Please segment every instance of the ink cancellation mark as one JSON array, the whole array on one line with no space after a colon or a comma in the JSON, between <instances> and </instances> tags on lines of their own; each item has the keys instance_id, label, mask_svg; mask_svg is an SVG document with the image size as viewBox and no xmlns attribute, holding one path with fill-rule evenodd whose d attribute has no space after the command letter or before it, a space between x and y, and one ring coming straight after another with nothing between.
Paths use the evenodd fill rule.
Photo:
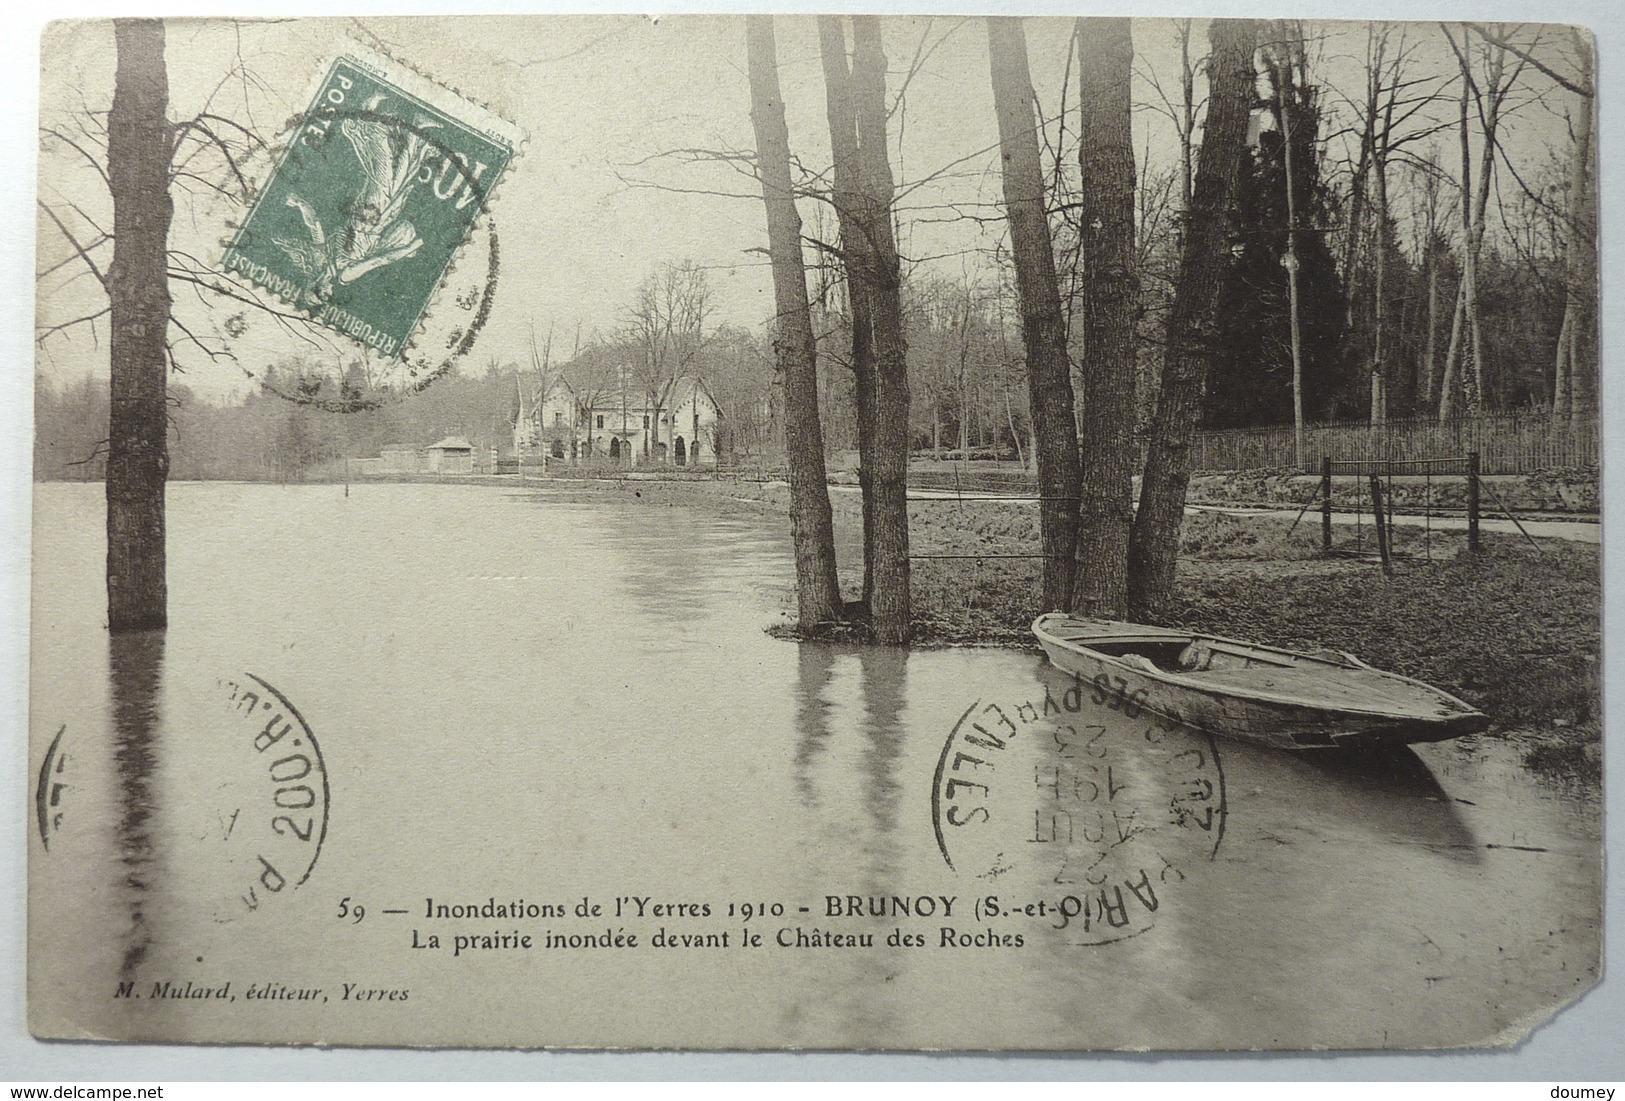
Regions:
<instances>
[{"instance_id":1,"label":"ink cancellation mark","mask_svg":"<svg viewBox=\"0 0 1625 1101\"><path fill-rule=\"evenodd\" d=\"M321 853L329 823L330 793L324 759L311 726L285 695L262 678L247 672L244 682L222 681L221 686L230 691L229 708L240 724L235 735L251 753L254 766L240 805L223 818L224 839L244 852L250 875L239 901L252 912L266 901L302 885L311 877ZM240 821L244 827L241 843L236 840Z\"/></svg>"},{"instance_id":2,"label":"ink cancellation mark","mask_svg":"<svg viewBox=\"0 0 1625 1101\"><path fill-rule=\"evenodd\" d=\"M62 827L65 813L62 802L64 793L70 788L65 773L67 758L61 747L67 727L63 724L54 737L42 762L37 778L35 801L37 824L43 847L49 851L51 837Z\"/></svg>"},{"instance_id":3,"label":"ink cancellation mark","mask_svg":"<svg viewBox=\"0 0 1625 1101\"><path fill-rule=\"evenodd\" d=\"M1148 712L1133 698L1074 679L1057 691L1055 673L1045 671L1041 695L1018 701L974 701L960 716L945 741L931 789L933 826L941 856L955 872L1000 884L1000 892L977 899L978 917L1019 918L1048 926L1077 945L1104 945L1147 933L1191 862L1212 860L1222 842L1227 815L1222 765L1212 737Z\"/></svg>"}]
</instances>

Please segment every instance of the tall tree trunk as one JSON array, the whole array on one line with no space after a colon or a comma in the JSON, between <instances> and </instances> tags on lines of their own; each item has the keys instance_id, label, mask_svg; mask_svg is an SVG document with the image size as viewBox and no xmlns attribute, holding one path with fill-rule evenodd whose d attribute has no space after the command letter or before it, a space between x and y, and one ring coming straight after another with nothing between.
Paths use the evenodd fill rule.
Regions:
<instances>
[{"instance_id":1,"label":"tall tree trunk","mask_svg":"<svg viewBox=\"0 0 1625 1101\"><path fill-rule=\"evenodd\" d=\"M839 16L819 16L817 21L826 91L826 110L833 156L833 197L847 282L849 312L852 331L852 359L862 521L863 568L862 601L868 607L873 600L874 518L873 454L874 450L875 396L872 312L873 259L871 246L858 226L862 179L858 144L857 121L845 35Z\"/></svg>"},{"instance_id":2,"label":"tall tree trunk","mask_svg":"<svg viewBox=\"0 0 1625 1101\"><path fill-rule=\"evenodd\" d=\"M894 187L887 142L886 65L880 19L875 16L854 16L851 81L856 112L862 201L860 230L869 243L872 281L869 288L875 360L872 481L873 509L873 577L870 607L876 640L893 644L907 642L911 632L909 535L906 492L909 451L909 390L900 288L900 264L892 221Z\"/></svg>"},{"instance_id":3,"label":"tall tree trunk","mask_svg":"<svg viewBox=\"0 0 1625 1101\"><path fill-rule=\"evenodd\" d=\"M1210 103L1185 243L1169 321L1162 380L1130 546L1129 609L1133 619L1150 619L1172 599L1182 520L1190 472L1190 451L1217 332L1219 294L1229 255L1229 210L1239 174L1255 80L1253 61L1257 25L1251 20L1218 20L1211 23Z\"/></svg>"},{"instance_id":4,"label":"tall tree trunk","mask_svg":"<svg viewBox=\"0 0 1625 1101\"><path fill-rule=\"evenodd\" d=\"M1072 608L1085 614L1121 620L1127 613L1128 546L1132 519L1132 479L1136 456L1134 444L1134 315L1138 292L1135 245L1135 163L1132 142L1132 85L1133 48L1130 19L1108 18L1077 20L1080 92L1079 153L1080 162L1082 299L1085 355L1081 420L1078 554Z\"/></svg>"},{"instance_id":5,"label":"tall tree trunk","mask_svg":"<svg viewBox=\"0 0 1625 1101\"><path fill-rule=\"evenodd\" d=\"M1041 610L1065 610L1071 606L1076 551L1080 476L1074 400L1067 349L1067 332L1059 295L1050 228L1044 204L1043 180L1027 51L1022 24L1016 17L991 17L987 20L992 85L1000 137L1004 193L1022 318L1040 501L1042 568Z\"/></svg>"},{"instance_id":6,"label":"tall tree trunk","mask_svg":"<svg viewBox=\"0 0 1625 1101\"><path fill-rule=\"evenodd\" d=\"M168 472L165 345L171 304L167 279L167 241L173 210L168 181L172 133L166 117L168 98L164 24L159 20L116 20L117 60L114 95L108 118L108 175L114 210L114 252L107 278L111 312L109 453L106 470L108 623L113 633L167 627L165 487Z\"/></svg>"},{"instance_id":7,"label":"tall tree trunk","mask_svg":"<svg viewBox=\"0 0 1625 1101\"><path fill-rule=\"evenodd\" d=\"M1487 209L1495 163L1501 107L1510 85L1504 84L1505 50L1495 49L1487 54L1486 70L1482 78L1485 88L1481 91L1472 71L1470 52L1449 39L1458 59L1463 84L1459 122L1462 167L1461 202L1464 237L1462 311L1463 320L1461 382L1466 410L1471 415L1481 414L1485 400L1484 348L1477 296L1478 266L1487 223ZM1470 102L1476 102L1481 125L1481 144L1477 186L1474 194L1468 115Z\"/></svg>"},{"instance_id":8,"label":"tall tree trunk","mask_svg":"<svg viewBox=\"0 0 1625 1101\"><path fill-rule=\"evenodd\" d=\"M1354 327L1358 290L1357 271L1360 259L1359 245L1364 221L1366 190L1366 178L1369 172L1372 120L1368 114L1361 136L1359 157L1351 177L1348 217L1343 246L1343 264L1345 325L1350 329Z\"/></svg>"},{"instance_id":9,"label":"tall tree trunk","mask_svg":"<svg viewBox=\"0 0 1625 1101\"><path fill-rule=\"evenodd\" d=\"M1573 326L1574 304L1571 296L1565 307L1556 348L1552 413L1559 418L1567 419L1572 416L1573 410Z\"/></svg>"},{"instance_id":10,"label":"tall tree trunk","mask_svg":"<svg viewBox=\"0 0 1625 1101\"><path fill-rule=\"evenodd\" d=\"M957 396L960 412L960 453L962 462L970 458L970 411L971 407L968 364L969 331L971 315L970 291L967 286L961 319L957 377Z\"/></svg>"},{"instance_id":11,"label":"tall tree trunk","mask_svg":"<svg viewBox=\"0 0 1625 1101\"><path fill-rule=\"evenodd\" d=\"M1007 425L1013 445L1017 454L1017 460L1024 472L1026 468L1025 454L1022 444L1021 435L1016 426L1013 416L1008 385L1006 383L1002 388Z\"/></svg>"},{"instance_id":12,"label":"tall tree trunk","mask_svg":"<svg viewBox=\"0 0 1625 1101\"><path fill-rule=\"evenodd\" d=\"M1297 179L1294 169L1294 153L1295 138L1292 107L1296 94L1292 76L1293 60L1290 54L1274 53L1270 61L1274 113L1282 138L1287 218L1285 264L1288 276L1289 323L1294 419L1294 463L1300 469L1305 468L1301 316L1299 280ZM1293 48L1289 44L1276 49L1285 50Z\"/></svg>"},{"instance_id":13,"label":"tall tree trunk","mask_svg":"<svg viewBox=\"0 0 1625 1101\"><path fill-rule=\"evenodd\" d=\"M1192 20L1188 18L1179 22L1177 31L1181 49L1181 98L1179 123L1181 200L1180 213L1188 212L1192 200L1194 160L1194 137L1196 130L1195 66L1190 55Z\"/></svg>"},{"instance_id":14,"label":"tall tree trunk","mask_svg":"<svg viewBox=\"0 0 1625 1101\"><path fill-rule=\"evenodd\" d=\"M1592 44L1587 35L1575 29L1574 36L1580 71L1576 82L1580 92L1574 125L1575 139L1571 154L1569 235L1564 326L1568 334L1568 368L1570 413L1586 413L1596 409L1598 378L1596 311L1598 285L1595 151L1594 68Z\"/></svg>"},{"instance_id":15,"label":"tall tree trunk","mask_svg":"<svg viewBox=\"0 0 1625 1101\"><path fill-rule=\"evenodd\" d=\"M1436 364L1436 349L1438 314L1438 257L1430 224L1425 255L1426 277L1426 316L1419 384L1414 406L1419 415L1432 406Z\"/></svg>"},{"instance_id":16,"label":"tall tree trunk","mask_svg":"<svg viewBox=\"0 0 1625 1101\"><path fill-rule=\"evenodd\" d=\"M1464 278L1458 285L1439 398L1439 421L1446 421L1458 415L1457 398L1462 385L1464 343L1462 338L1466 296L1466 286Z\"/></svg>"},{"instance_id":17,"label":"tall tree trunk","mask_svg":"<svg viewBox=\"0 0 1625 1101\"><path fill-rule=\"evenodd\" d=\"M1469 109L1471 101L1472 77L1470 64L1464 55L1461 59L1462 89L1459 102L1458 136L1460 149L1461 179L1460 213L1462 232L1462 268L1456 316L1452 324L1451 352L1446 365L1446 377L1456 383L1441 396L1441 419L1445 419L1456 397L1454 390L1460 388L1467 413L1478 412L1471 376L1477 366L1471 363L1474 344L1471 338L1474 318L1477 251L1474 238L1472 175L1473 169L1470 144Z\"/></svg>"},{"instance_id":18,"label":"tall tree trunk","mask_svg":"<svg viewBox=\"0 0 1625 1101\"><path fill-rule=\"evenodd\" d=\"M1505 91L1502 86L1505 53L1499 52L1491 53L1488 78L1491 90L1488 108L1484 115L1477 198L1471 260L1474 275L1468 284L1465 317L1471 332L1473 360L1471 412L1480 414L1489 399L1486 383L1485 356L1481 316L1477 300L1479 266L1487 225L1487 213L1497 155L1499 118Z\"/></svg>"},{"instance_id":19,"label":"tall tree trunk","mask_svg":"<svg viewBox=\"0 0 1625 1101\"><path fill-rule=\"evenodd\" d=\"M748 16L747 21L748 66L758 164L766 212L776 311L774 349L776 366L784 381L786 442L791 500L790 514L797 578L798 624L804 632L836 619L841 606L817 392L817 360L801 248L801 222L794 203L790 170L788 133L777 71L774 30L771 16Z\"/></svg>"},{"instance_id":20,"label":"tall tree trunk","mask_svg":"<svg viewBox=\"0 0 1625 1101\"><path fill-rule=\"evenodd\" d=\"M1374 159L1376 206L1375 253L1373 267L1373 344L1370 371L1370 423L1374 426L1385 424L1387 417L1388 382L1385 359L1386 355L1385 328L1388 322L1386 297L1388 198L1386 171L1386 146L1388 135L1386 129L1382 139L1384 148L1380 149Z\"/></svg>"},{"instance_id":21,"label":"tall tree trunk","mask_svg":"<svg viewBox=\"0 0 1625 1101\"><path fill-rule=\"evenodd\" d=\"M1461 205L1464 241L1462 271L1462 333L1459 381L1463 391L1466 413L1473 415L1481 411L1482 393L1480 385L1483 370L1477 356L1481 346L1478 337L1477 298L1477 262L1479 253L1472 187L1472 164L1469 125L1470 68L1463 67L1463 89L1460 107L1460 137L1462 172L1462 192Z\"/></svg>"}]
</instances>

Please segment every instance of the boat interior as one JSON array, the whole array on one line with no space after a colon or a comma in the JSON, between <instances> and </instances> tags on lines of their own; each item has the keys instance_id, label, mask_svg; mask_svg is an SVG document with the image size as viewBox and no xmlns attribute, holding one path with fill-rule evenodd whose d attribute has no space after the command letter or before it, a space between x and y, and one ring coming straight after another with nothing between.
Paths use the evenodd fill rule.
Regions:
<instances>
[{"instance_id":1,"label":"boat interior","mask_svg":"<svg viewBox=\"0 0 1625 1101\"><path fill-rule=\"evenodd\" d=\"M1288 655L1249 647L1230 645L1203 638L1177 639L1144 639L1079 640L1079 644L1098 653L1119 659L1133 665L1149 666L1152 670L1171 673L1184 673L1259 668L1292 668L1299 664Z\"/></svg>"}]
</instances>

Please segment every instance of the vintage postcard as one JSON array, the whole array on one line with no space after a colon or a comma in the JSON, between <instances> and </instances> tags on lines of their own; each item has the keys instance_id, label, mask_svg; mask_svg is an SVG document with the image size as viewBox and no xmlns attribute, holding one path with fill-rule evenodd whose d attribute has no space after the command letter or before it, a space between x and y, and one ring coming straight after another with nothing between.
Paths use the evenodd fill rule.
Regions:
<instances>
[{"instance_id":1,"label":"vintage postcard","mask_svg":"<svg viewBox=\"0 0 1625 1101\"><path fill-rule=\"evenodd\" d=\"M1599 981L1603 924L1596 58L1584 28L1528 24L774 15L98 20L52 23L41 40L28 844L28 1016L37 1037L152 1042L535 1048L1241 1050L1473 1048L1516 1043Z\"/></svg>"}]
</instances>

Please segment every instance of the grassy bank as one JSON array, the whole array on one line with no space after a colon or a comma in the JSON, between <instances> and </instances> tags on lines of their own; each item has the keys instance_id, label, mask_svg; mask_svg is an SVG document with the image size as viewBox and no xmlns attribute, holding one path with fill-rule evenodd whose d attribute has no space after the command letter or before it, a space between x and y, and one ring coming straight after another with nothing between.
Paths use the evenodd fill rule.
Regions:
<instances>
[{"instance_id":1,"label":"grassy bank","mask_svg":"<svg viewBox=\"0 0 1625 1101\"><path fill-rule=\"evenodd\" d=\"M1337 557L1324 557L1314 516L1295 527L1287 519L1203 513L1186 517L1176 603L1167 619L1174 625L1298 649L1331 648L1350 651L1371 664L1433 683L1480 707L1495 721L1487 737L1508 737L1524 742L1526 764L1538 771L1594 790L1601 776L1600 548L1543 539L1539 553L1523 540L1488 535L1479 554L1467 553L1464 535L1395 527L1396 574L1386 578L1372 557L1355 557L1356 530L1338 527ZM1020 558L916 560L912 578L918 644L1032 646L1030 624L1037 612L1039 561ZM1038 549L1037 506L1020 502L919 501L910 503L911 545L915 554L1032 554ZM788 500L784 486L713 482L624 484L620 487L572 487L570 492L645 506L679 505L783 519ZM861 579L861 520L856 492L831 493L843 586L854 596ZM1371 550L1371 531L1360 541Z\"/></svg>"}]
</instances>

